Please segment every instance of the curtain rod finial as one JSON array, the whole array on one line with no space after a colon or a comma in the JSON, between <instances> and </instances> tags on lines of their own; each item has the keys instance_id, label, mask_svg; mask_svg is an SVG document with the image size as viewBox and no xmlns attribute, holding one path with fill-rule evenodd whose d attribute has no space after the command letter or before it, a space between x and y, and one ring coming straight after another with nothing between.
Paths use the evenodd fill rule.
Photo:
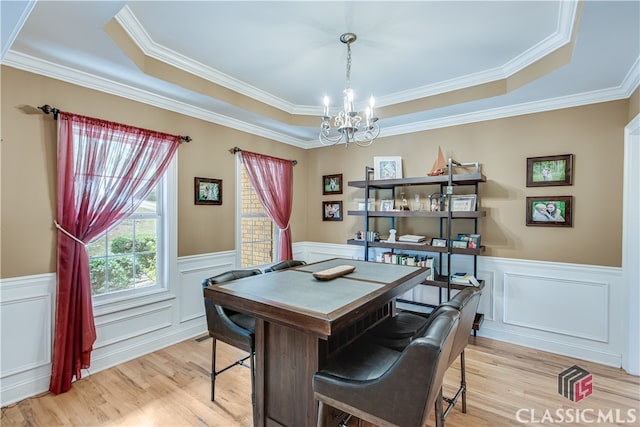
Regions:
<instances>
[{"instance_id":1,"label":"curtain rod finial","mask_svg":"<svg viewBox=\"0 0 640 427\"><path fill-rule=\"evenodd\" d=\"M42 113L48 114L53 113L54 119L55 120L57 120L60 110L47 104L44 105L39 107L36 107L44 112Z\"/></svg>"}]
</instances>

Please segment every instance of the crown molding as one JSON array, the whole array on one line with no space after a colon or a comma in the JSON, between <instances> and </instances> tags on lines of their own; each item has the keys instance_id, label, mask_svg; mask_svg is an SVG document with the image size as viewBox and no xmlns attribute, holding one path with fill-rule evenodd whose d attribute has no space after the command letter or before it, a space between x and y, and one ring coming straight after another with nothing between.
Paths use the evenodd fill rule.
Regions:
<instances>
[{"instance_id":1,"label":"crown molding","mask_svg":"<svg viewBox=\"0 0 640 427\"><path fill-rule=\"evenodd\" d=\"M178 113L197 118L248 133L302 148L307 148L308 144L302 139L291 137L287 135L198 107L144 90L80 71L44 60L10 50L3 61L3 65L30 72L77 85L83 87L114 95Z\"/></svg>"},{"instance_id":2,"label":"crown molding","mask_svg":"<svg viewBox=\"0 0 640 427\"><path fill-rule=\"evenodd\" d=\"M142 51L146 55L160 61L236 92L284 111L292 114L297 106L228 75L158 44L153 41L129 7L125 5L118 13L115 18L132 40Z\"/></svg>"},{"instance_id":3,"label":"crown molding","mask_svg":"<svg viewBox=\"0 0 640 427\"><path fill-rule=\"evenodd\" d=\"M9 50L3 62L4 65L96 90L196 118L283 143L305 149L324 147L315 138L311 140L293 137L264 127L243 121L160 95L47 61ZM382 128L379 138L405 134L471 123L549 111L629 98L640 84L640 56L634 63L620 86L602 90L501 107L401 125Z\"/></svg>"}]
</instances>

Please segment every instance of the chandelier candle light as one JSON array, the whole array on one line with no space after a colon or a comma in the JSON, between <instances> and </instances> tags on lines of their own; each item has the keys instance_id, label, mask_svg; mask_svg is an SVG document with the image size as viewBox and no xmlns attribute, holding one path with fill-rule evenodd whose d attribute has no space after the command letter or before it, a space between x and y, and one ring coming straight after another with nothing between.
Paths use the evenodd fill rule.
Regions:
<instances>
[{"instance_id":1,"label":"chandelier candle light","mask_svg":"<svg viewBox=\"0 0 640 427\"><path fill-rule=\"evenodd\" d=\"M343 140L347 149L350 142L354 142L360 146L369 146L378 136L380 131L377 123L378 119L375 115L374 109L375 101L372 95L369 101L369 106L366 110L364 115L365 117L364 122L362 117L358 112L354 111L354 93L350 86L351 62L351 43L355 42L357 38L356 34L352 33L345 33L340 36L340 41L347 45L346 87L343 92L343 111L340 111L334 118L334 127L331 126L331 117L329 114L329 99L326 95L324 98L324 110L321 123L319 137L321 144L326 145L334 145Z\"/></svg>"}]
</instances>

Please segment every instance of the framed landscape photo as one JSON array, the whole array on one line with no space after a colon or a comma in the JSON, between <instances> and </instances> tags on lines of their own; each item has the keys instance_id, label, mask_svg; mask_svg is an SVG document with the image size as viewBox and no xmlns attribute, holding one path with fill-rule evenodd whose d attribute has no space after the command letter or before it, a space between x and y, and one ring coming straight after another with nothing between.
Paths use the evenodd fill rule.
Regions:
<instances>
[{"instance_id":1,"label":"framed landscape photo","mask_svg":"<svg viewBox=\"0 0 640 427\"><path fill-rule=\"evenodd\" d=\"M565 155L559 155L527 158L527 168L526 183L527 187L554 186L559 186L572 185L573 165L573 154L567 154Z\"/></svg>"},{"instance_id":2,"label":"framed landscape photo","mask_svg":"<svg viewBox=\"0 0 640 427\"><path fill-rule=\"evenodd\" d=\"M342 174L335 174L333 175L324 175L322 178L323 191L323 195L341 194L343 193L342 182Z\"/></svg>"},{"instance_id":3,"label":"framed landscape photo","mask_svg":"<svg viewBox=\"0 0 640 427\"><path fill-rule=\"evenodd\" d=\"M476 205L477 197L476 193L471 195L454 195L450 196L451 211L476 211Z\"/></svg>"},{"instance_id":4,"label":"framed landscape photo","mask_svg":"<svg viewBox=\"0 0 640 427\"><path fill-rule=\"evenodd\" d=\"M222 205L222 180L218 179L195 177L194 180L194 201L196 205Z\"/></svg>"},{"instance_id":5,"label":"framed landscape photo","mask_svg":"<svg viewBox=\"0 0 640 427\"><path fill-rule=\"evenodd\" d=\"M343 213L343 206L342 201L323 201L322 203L323 209L322 213L323 217L323 221L342 221Z\"/></svg>"},{"instance_id":6,"label":"framed landscape photo","mask_svg":"<svg viewBox=\"0 0 640 427\"><path fill-rule=\"evenodd\" d=\"M543 197L526 197L526 226L532 226L572 227L572 206L573 196L545 196Z\"/></svg>"},{"instance_id":7,"label":"framed landscape photo","mask_svg":"<svg viewBox=\"0 0 640 427\"><path fill-rule=\"evenodd\" d=\"M374 180L387 179L400 179L403 177L402 172L402 158L398 156L394 156L390 157L374 157Z\"/></svg>"},{"instance_id":8,"label":"framed landscape photo","mask_svg":"<svg viewBox=\"0 0 640 427\"><path fill-rule=\"evenodd\" d=\"M436 238L432 238L431 245L431 246L436 247L447 247L447 239Z\"/></svg>"},{"instance_id":9,"label":"framed landscape photo","mask_svg":"<svg viewBox=\"0 0 640 427\"><path fill-rule=\"evenodd\" d=\"M468 241L462 240L452 240L451 243L451 247L454 248L468 248Z\"/></svg>"}]
</instances>

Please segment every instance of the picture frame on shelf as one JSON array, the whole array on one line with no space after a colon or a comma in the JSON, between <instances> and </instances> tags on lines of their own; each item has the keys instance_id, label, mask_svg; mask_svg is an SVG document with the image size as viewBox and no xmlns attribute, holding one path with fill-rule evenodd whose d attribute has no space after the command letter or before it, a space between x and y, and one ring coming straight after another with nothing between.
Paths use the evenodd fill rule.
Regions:
<instances>
[{"instance_id":1,"label":"picture frame on shelf","mask_svg":"<svg viewBox=\"0 0 640 427\"><path fill-rule=\"evenodd\" d=\"M343 206L342 201L322 201L322 215L323 221L343 221Z\"/></svg>"},{"instance_id":2,"label":"picture frame on shelf","mask_svg":"<svg viewBox=\"0 0 640 427\"><path fill-rule=\"evenodd\" d=\"M396 179L400 179L403 177L402 172L402 158L399 156L374 156L374 180Z\"/></svg>"},{"instance_id":3,"label":"picture frame on shelf","mask_svg":"<svg viewBox=\"0 0 640 427\"><path fill-rule=\"evenodd\" d=\"M457 236L457 240L461 240L469 242L467 247L470 249L476 249L480 248L480 244L481 238L480 234L458 234Z\"/></svg>"},{"instance_id":4,"label":"picture frame on shelf","mask_svg":"<svg viewBox=\"0 0 640 427\"><path fill-rule=\"evenodd\" d=\"M559 227L572 227L572 213L573 196L545 196L541 197L526 197L526 226L532 226Z\"/></svg>"},{"instance_id":5,"label":"picture frame on shelf","mask_svg":"<svg viewBox=\"0 0 640 427\"><path fill-rule=\"evenodd\" d=\"M454 248L468 248L468 241L462 240L452 240L451 243L451 247Z\"/></svg>"},{"instance_id":6,"label":"picture frame on shelf","mask_svg":"<svg viewBox=\"0 0 640 427\"><path fill-rule=\"evenodd\" d=\"M394 201L395 200L391 199L380 200L380 211L393 211L394 207Z\"/></svg>"},{"instance_id":7,"label":"picture frame on shelf","mask_svg":"<svg viewBox=\"0 0 640 427\"><path fill-rule=\"evenodd\" d=\"M451 211L463 211L470 212L476 210L477 196L476 194L471 194L469 195L454 195L450 196L449 202L451 207Z\"/></svg>"},{"instance_id":8,"label":"picture frame on shelf","mask_svg":"<svg viewBox=\"0 0 640 427\"><path fill-rule=\"evenodd\" d=\"M199 177L194 177L194 205L222 205L222 188L223 181L220 179L205 178Z\"/></svg>"},{"instance_id":9,"label":"picture frame on shelf","mask_svg":"<svg viewBox=\"0 0 640 427\"><path fill-rule=\"evenodd\" d=\"M334 174L332 175L323 175L322 179L323 191L323 195L343 194L343 184L342 186L343 179L343 174Z\"/></svg>"},{"instance_id":10,"label":"picture frame on shelf","mask_svg":"<svg viewBox=\"0 0 640 427\"><path fill-rule=\"evenodd\" d=\"M553 186L563 186L572 185L573 165L573 154L563 154L565 155L544 156L527 158L526 187Z\"/></svg>"},{"instance_id":11,"label":"picture frame on shelf","mask_svg":"<svg viewBox=\"0 0 640 427\"><path fill-rule=\"evenodd\" d=\"M432 238L431 242L431 246L436 247L447 247L447 239L436 238Z\"/></svg>"}]
</instances>

